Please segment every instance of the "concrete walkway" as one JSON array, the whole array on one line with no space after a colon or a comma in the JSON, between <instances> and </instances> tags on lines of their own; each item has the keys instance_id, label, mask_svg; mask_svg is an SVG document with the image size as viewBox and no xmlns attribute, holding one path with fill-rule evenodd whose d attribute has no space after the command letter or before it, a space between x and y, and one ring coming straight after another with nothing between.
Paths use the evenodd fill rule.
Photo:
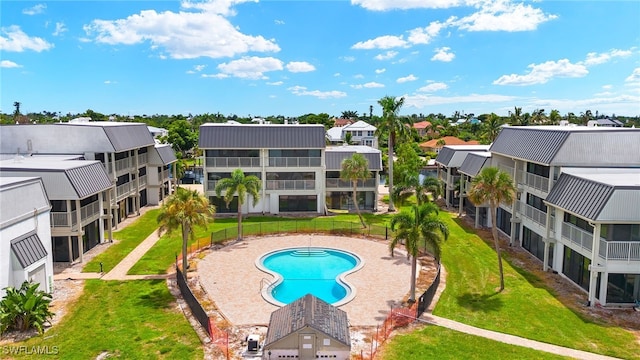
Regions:
<instances>
[{"instance_id":1,"label":"concrete walkway","mask_svg":"<svg viewBox=\"0 0 640 360\"><path fill-rule=\"evenodd\" d=\"M163 279L167 278L168 274L156 275L127 275L127 273L144 255L147 251L153 247L160 237L157 231L155 231L143 241L133 250L119 263L110 271L102 277L102 280L129 280L152 279Z\"/></svg>"}]
</instances>

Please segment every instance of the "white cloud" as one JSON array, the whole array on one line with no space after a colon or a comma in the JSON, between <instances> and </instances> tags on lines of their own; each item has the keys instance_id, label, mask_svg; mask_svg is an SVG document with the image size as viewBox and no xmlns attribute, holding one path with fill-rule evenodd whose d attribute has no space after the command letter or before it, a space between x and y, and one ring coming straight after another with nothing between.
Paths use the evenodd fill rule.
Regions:
<instances>
[{"instance_id":1,"label":"white cloud","mask_svg":"<svg viewBox=\"0 0 640 360\"><path fill-rule=\"evenodd\" d=\"M341 73L337 72L332 75L335 77L340 77L341 75Z\"/></svg>"},{"instance_id":2,"label":"white cloud","mask_svg":"<svg viewBox=\"0 0 640 360\"><path fill-rule=\"evenodd\" d=\"M343 61L348 62L352 62L356 60L357 59L353 56L342 56L344 57L340 57Z\"/></svg>"},{"instance_id":3,"label":"white cloud","mask_svg":"<svg viewBox=\"0 0 640 360\"><path fill-rule=\"evenodd\" d=\"M261 36L251 36L242 33L224 17L235 14L230 7L237 3L245 2L245 0L227 0L203 3L182 2L182 8L198 10L200 12L179 12L146 10L123 19L111 20L94 20L89 24L84 26L85 33L96 42L114 45L119 44L130 45L149 42L152 49L166 51L172 59L188 59L202 57L218 58L225 57L230 57L249 52L278 52L280 49L273 39L266 39Z\"/></svg>"},{"instance_id":4,"label":"white cloud","mask_svg":"<svg viewBox=\"0 0 640 360\"><path fill-rule=\"evenodd\" d=\"M109 85L113 84L117 84L117 81L107 80L106 81L105 79L104 84Z\"/></svg>"},{"instance_id":5,"label":"white cloud","mask_svg":"<svg viewBox=\"0 0 640 360\"><path fill-rule=\"evenodd\" d=\"M352 49L387 49L399 47L406 47L408 44L406 40L404 40L402 36L385 35L376 38L357 43L352 46Z\"/></svg>"},{"instance_id":6,"label":"white cloud","mask_svg":"<svg viewBox=\"0 0 640 360\"><path fill-rule=\"evenodd\" d=\"M22 66L12 61L7 60L4 60L0 61L0 68L17 68L22 67Z\"/></svg>"},{"instance_id":7,"label":"white cloud","mask_svg":"<svg viewBox=\"0 0 640 360\"><path fill-rule=\"evenodd\" d=\"M439 48L435 49L435 55L430 59L433 61L437 61L448 62L452 61L455 57L454 53L450 52L451 49L448 47L441 47L443 48Z\"/></svg>"},{"instance_id":8,"label":"white cloud","mask_svg":"<svg viewBox=\"0 0 640 360\"><path fill-rule=\"evenodd\" d=\"M354 78L359 79L363 79L364 77L365 76L361 74L357 74L353 76Z\"/></svg>"},{"instance_id":9,"label":"white cloud","mask_svg":"<svg viewBox=\"0 0 640 360\"><path fill-rule=\"evenodd\" d=\"M276 86L278 86L283 85L283 81L278 81L276 82L266 82L267 85Z\"/></svg>"},{"instance_id":10,"label":"white cloud","mask_svg":"<svg viewBox=\"0 0 640 360\"><path fill-rule=\"evenodd\" d=\"M379 54L374 57L374 59L383 61L384 60L388 60L393 58L398 55L398 52L396 51L388 51L385 53Z\"/></svg>"},{"instance_id":11,"label":"white cloud","mask_svg":"<svg viewBox=\"0 0 640 360\"><path fill-rule=\"evenodd\" d=\"M296 86L288 88L294 95L301 96L311 96L319 98L319 99L338 98L346 97L348 95L344 92L335 90L331 91L307 90L307 88L302 86Z\"/></svg>"},{"instance_id":12,"label":"white cloud","mask_svg":"<svg viewBox=\"0 0 640 360\"><path fill-rule=\"evenodd\" d=\"M631 56L633 52L633 48L629 50L622 50L614 49L606 53L599 53L591 52L593 53L588 53L586 58L583 63L588 66L596 65L608 62L617 57L627 57Z\"/></svg>"},{"instance_id":13,"label":"white cloud","mask_svg":"<svg viewBox=\"0 0 640 360\"><path fill-rule=\"evenodd\" d=\"M381 74L385 72L387 70L384 68L380 68L382 69L376 69L375 72L377 74Z\"/></svg>"},{"instance_id":14,"label":"white cloud","mask_svg":"<svg viewBox=\"0 0 640 360\"><path fill-rule=\"evenodd\" d=\"M602 88L605 90L610 90L614 87L612 85L608 84L607 85L603 85Z\"/></svg>"},{"instance_id":15,"label":"white cloud","mask_svg":"<svg viewBox=\"0 0 640 360\"><path fill-rule=\"evenodd\" d=\"M512 102L516 99L516 97L497 94L473 94L462 96L443 97L420 94L416 94L412 95L404 95L405 100L404 104L408 107L414 107L420 109L427 107L436 105L449 104L474 103L489 103Z\"/></svg>"},{"instance_id":16,"label":"white cloud","mask_svg":"<svg viewBox=\"0 0 640 360\"><path fill-rule=\"evenodd\" d=\"M633 73L626 78L625 79L625 83L627 83L629 85L640 85L640 67L633 69Z\"/></svg>"},{"instance_id":17,"label":"white cloud","mask_svg":"<svg viewBox=\"0 0 640 360\"><path fill-rule=\"evenodd\" d=\"M48 5L44 4L37 4L32 7L23 9L22 13L26 15L35 15L44 13Z\"/></svg>"},{"instance_id":18,"label":"white cloud","mask_svg":"<svg viewBox=\"0 0 640 360\"><path fill-rule=\"evenodd\" d=\"M458 19L454 17L449 19L447 23L460 29L471 31L506 31L510 32L521 31L529 31L537 29L538 25L557 18L557 15L546 14L541 10L522 3L515 4L509 0L498 0L494 1L483 1L473 4L481 9L474 14Z\"/></svg>"},{"instance_id":19,"label":"white cloud","mask_svg":"<svg viewBox=\"0 0 640 360\"><path fill-rule=\"evenodd\" d=\"M409 31L409 35L407 39L411 44L429 44L432 40L435 37L439 34L440 30L446 26L446 24L438 22L431 22L427 27L421 28L416 28Z\"/></svg>"},{"instance_id":20,"label":"white cloud","mask_svg":"<svg viewBox=\"0 0 640 360\"><path fill-rule=\"evenodd\" d=\"M444 83L440 82L432 82L427 85L417 89L417 91L422 92L427 92L429 93L447 89L448 85Z\"/></svg>"},{"instance_id":21,"label":"white cloud","mask_svg":"<svg viewBox=\"0 0 640 360\"><path fill-rule=\"evenodd\" d=\"M274 19L274 23L277 25L283 25L286 23L282 20L280 20L276 19L275 21Z\"/></svg>"},{"instance_id":22,"label":"white cloud","mask_svg":"<svg viewBox=\"0 0 640 360\"><path fill-rule=\"evenodd\" d=\"M21 30L19 26L13 25L6 28L0 28L0 50L6 51L21 52L28 50L32 50L38 52L51 49L54 45L39 37L30 37Z\"/></svg>"},{"instance_id":23,"label":"white cloud","mask_svg":"<svg viewBox=\"0 0 640 360\"><path fill-rule=\"evenodd\" d=\"M221 73L230 76L246 79L266 79L265 72L283 70L283 63L281 60L271 57L262 58L260 57L243 57L243 58L224 63L217 66ZM216 76L219 78L222 76Z\"/></svg>"},{"instance_id":24,"label":"white cloud","mask_svg":"<svg viewBox=\"0 0 640 360\"><path fill-rule=\"evenodd\" d=\"M401 9L405 10L407 9L430 8L448 8L461 5L464 2L461 0L351 0L351 4L360 6L368 10L379 11L384 11L396 9Z\"/></svg>"},{"instance_id":25,"label":"white cloud","mask_svg":"<svg viewBox=\"0 0 640 360\"><path fill-rule=\"evenodd\" d=\"M396 80L397 83L403 83L417 80L418 78L416 77L412 74L409 75L405 77L401 77Z\"/></svg>"},{"instance_id":26,"label":"white cloud","mask_svg":"<svg viewBox=\"0 0 640 360\"><path fill-rule=\"evenodd\" d=\"M526 85L543 84L556 77L568 77L573 78L586 76L588 73L586 66L579 64L573 64L567 59L562 59L558 61L549 61L539 64L530 64L528 67L530 70L528 74L521 75L517 74L503 75L492 83L495 85L518 85L522 86Z\"/></svg>"},{"instance_id":27,"label":"white cloud","mask_svg":"<svg viewBox=\"0 0 640 360\"><path fill-rule=\"evenodd\" d=\"M313 65L306 62L289 62L286 66L287 70L294 73L303 72L308 72L315 71L316 69Z\"/></svg>"},{"instance_id":28,"label":"white cloud","mask_svg":"<svg viewBox=\"0 0 640 360\"><path fill-rule=\"evenodd\" d=\"M363 84L358 84L350 85L351 87L355 89L370 88L383 88L384 86L385 85L380 83L374 82L371 82Z\"/></svg>"},{"instance_id":29,"label":"white cloud","mask_svg":"<svg viewBox=\"0 0 640 360\"><path fill-rule=\"evenodd\" d=\"M61 35L68 30L63 22L56 22L56 27L53 33L52 34L53 36L57 36Z\"/></svg>"},{"instance_id":30,"label":"white cloud","mask_svg":"<svg viewBox=\"0 0 640 360\"><path fill-rule=\"evenodd\" d=\"M206 66L207 65L195 65L192 70L188 70L187 73L190 74L194 74L202 71Z\"/></svg>"}]
</instances>

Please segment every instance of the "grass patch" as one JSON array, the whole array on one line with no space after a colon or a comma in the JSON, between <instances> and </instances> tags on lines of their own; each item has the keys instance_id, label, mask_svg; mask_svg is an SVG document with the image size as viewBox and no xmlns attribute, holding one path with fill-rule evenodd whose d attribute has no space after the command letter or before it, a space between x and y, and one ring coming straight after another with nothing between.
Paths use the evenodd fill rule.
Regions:
<instances>
[{"instance_id":1,"label":"grass patch","mask_svg":"<svg viewBox=\"0 0 640 360\"><path fill-rule=\"evenodd\" d=\"M94 359L102 353L107 353L109 358L114 357L126 359L203 359L203 351L199 338L182 313L176 309L174 297L170 294L164 280L143 280L124 282L114 281L86 280L84 292L60 323L44 334L15 345L18 346L48 346L51 350L55 345L59 351L55 358L64 359Z\"/></svg>"},{"instance_id":2,"label":"grass patch","mask_svg":"<svg viewBox=\"0 0 640 360\"><path fill-rule=\"evenodd\" d=\"M640 359L640 346L631 333L620 328L597 323L586 319L561 303L539 278L509 263L508 259L504 260L505 290L500 293L495 292L499 286L497 258L494 250L470 229L455 221L452 214L441 211L440 216L450 228L450 239L444 244L442 261L447 271L447 286L435 309L434 314L478 327L581 350L618 357L633 359Z\"/></svg>"},{"instance_id":3,"label":"grass patch","mask_svg":"<svg viewBox=\"0 0 640 360\"><path fill-rule=\"evenodd\" d=\"M106 250L95 257L83 267L83 272L100 272L100 263L103 263L103 270L105 273L111 270L146 238L158 229L156 220L160 210L154 209L148 211L133 223L121 230L113 233L113 238L119 241L112 245Z\"/></svg>"},{"instance_id":4,"label":"grass patch","mask_svg":"<svg viewBox=\"0 0 640 360\"><path fill-rule=\"evenodd\" d=\"M394 336L384 348L383 358L387 360L424 359L474 359L478 360L509 359L570 359L564 357L523 347L503 343L496 341L463 333L436 326L429 326L420 330L405 334Z\"/></svg>"}]
</instances>

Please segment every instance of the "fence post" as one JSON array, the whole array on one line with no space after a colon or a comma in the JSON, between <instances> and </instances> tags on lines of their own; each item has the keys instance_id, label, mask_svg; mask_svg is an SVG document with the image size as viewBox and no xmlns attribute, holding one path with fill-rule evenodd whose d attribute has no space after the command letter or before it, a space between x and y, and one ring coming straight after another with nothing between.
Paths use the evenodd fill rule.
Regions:
<instances>
[{"instance_id":1,"label":"fence post","mask_svg":"<svg viewBox=\"0 0 640 360\"><path fill-rule=\"evenodd\" d=\"M385 225L385 240L388 240L388 226Z\"/></svg>"}]
</instances>

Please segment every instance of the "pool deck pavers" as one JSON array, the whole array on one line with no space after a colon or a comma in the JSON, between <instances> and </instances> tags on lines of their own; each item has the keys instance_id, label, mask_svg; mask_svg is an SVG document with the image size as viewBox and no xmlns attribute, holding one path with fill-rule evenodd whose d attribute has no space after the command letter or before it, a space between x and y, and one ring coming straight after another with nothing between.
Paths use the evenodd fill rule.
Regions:
<instances>
[{"instance_id":1,"label":"pool deck pavers","mask_svg":"<svg viewBox=\"0 0 640 360\"><path fill-rule=\"evenodd\" d=\"M285 235L256 238L248 238L207 254L197 265L200 284L228 320L235 325L268 325L271 312L279 308L265 301L261 294L261 288L273 280L271 275L256 268L255 261L264 254L281 248L296 247L318 246L341 249L354 253L364 260L364 266L359 270L346 276L346 280L357 290L354 300L338 308L347 312L349 323L353 326L375 326L381 324L391 308L409 292L410 263L404 252L397 249L394 258L390 256L388 243L365 239L335 236L299 234L301 235Z\"/></svg>"}]
</instances>

